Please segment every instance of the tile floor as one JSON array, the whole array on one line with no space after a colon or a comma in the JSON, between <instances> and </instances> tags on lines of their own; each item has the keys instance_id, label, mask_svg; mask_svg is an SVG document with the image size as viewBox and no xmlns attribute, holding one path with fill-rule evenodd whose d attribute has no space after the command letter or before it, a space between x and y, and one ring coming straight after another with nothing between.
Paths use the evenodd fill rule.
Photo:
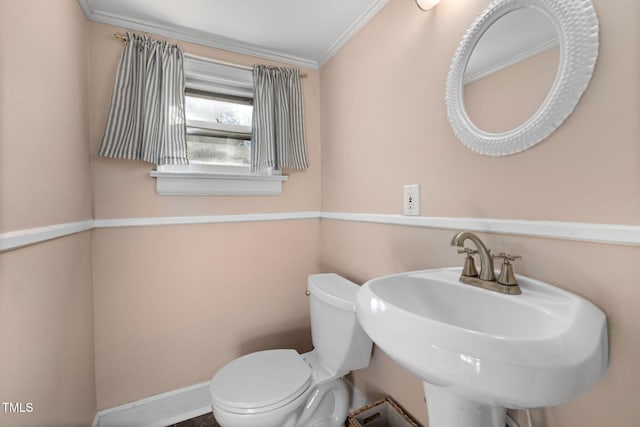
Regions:
<instances>
[{"instance_id":1,"label":"tile floor","mask_svg":"<svg viewBox=\"0 0 640 427\"><path fill-rule=\"evenodd\" d=\"M212 413L208 413L196 418L190 419L167 427L220 427L215 420ZM347 426L347 423L344 424Z\"/></svg>"},{"instance_id":2,"label":"tile floor","mask_svg":"<svg viewBox=\"0 0 640 427\"><path fill-rule=\"evenodd\" d=\"M169 426L167 427L219 427L218 423L215 420L212 413L208 413L201 416L194 418Z\"/></svg>"}]
</instances>

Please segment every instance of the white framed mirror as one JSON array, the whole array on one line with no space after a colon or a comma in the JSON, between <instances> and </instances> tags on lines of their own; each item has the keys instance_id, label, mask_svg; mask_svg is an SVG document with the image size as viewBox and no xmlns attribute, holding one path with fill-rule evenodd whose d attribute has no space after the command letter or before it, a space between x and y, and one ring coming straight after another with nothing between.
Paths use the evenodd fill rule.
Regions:
<instances>
[{"instance_id":1,"label":"white framed mirror","mask_svg":"<svg viewBox=\"0 0 640 427\"><path fill-rule=\"evenodd\" d=\"M481 154L499 156L518 153L542 141L561 125L576 107L591 78L598 54L598 21L591 0L494 0L476 19L466 32L453 58L448 75L445 99L449 121L458 139L471 150Z\"/></svg>"}]
</instances>

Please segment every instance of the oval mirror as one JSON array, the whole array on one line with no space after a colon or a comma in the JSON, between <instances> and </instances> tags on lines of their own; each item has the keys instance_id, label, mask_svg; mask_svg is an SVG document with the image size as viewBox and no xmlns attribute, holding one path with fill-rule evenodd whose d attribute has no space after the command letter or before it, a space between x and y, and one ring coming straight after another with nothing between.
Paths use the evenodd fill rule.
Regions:
<instances>
[{"instance_id":1,"label":"oval mirror","mask_svg":"<svg viewBox=\"0 0 640 427\"><path fill-rule=\"evenodd\" d=\"M557 128L575 108L592 75L598 51L598 21L590 0L494 0L476 19L463 38L453 59L447 81L446 103L449 120L456 135L465 146L481 154L494 155L507 155L522 151L543 140Z\"/></svg>"}]
</instances>

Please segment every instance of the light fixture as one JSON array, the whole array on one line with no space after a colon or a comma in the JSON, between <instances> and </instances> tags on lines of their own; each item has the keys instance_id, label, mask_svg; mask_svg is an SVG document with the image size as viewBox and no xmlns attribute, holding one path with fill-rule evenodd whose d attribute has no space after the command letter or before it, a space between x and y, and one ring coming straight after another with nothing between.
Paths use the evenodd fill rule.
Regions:
<instances>
[{"instance_id":1,"label":"light fixture","mask_svg":"<svg viewBox=\"0 0 640 427\"><path fill-rule=\"evenodd\" d=\"M438 4L440 0L416 0L417 5L421 10L425 11L429 10Z\"/></svg>"}]
</instances>

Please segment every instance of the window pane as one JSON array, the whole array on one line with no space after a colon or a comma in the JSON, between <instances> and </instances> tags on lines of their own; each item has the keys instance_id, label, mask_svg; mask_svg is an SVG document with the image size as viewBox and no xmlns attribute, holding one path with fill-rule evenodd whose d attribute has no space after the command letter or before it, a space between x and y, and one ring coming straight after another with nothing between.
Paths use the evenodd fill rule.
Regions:
<instances>
[{"instance_id":1,"label":"window pane","mask_svg":"<svg viewBox=\"0 0 640 427\"><path fill-rule=\"evenodd\" d=\"M227 100L215 99L186 95L185 98L186 120L196 120L238 125L251 126L252 122L252 110L254 106Z\"/></svg>"},{"instance_id":2,"label":"window pane","mask_svg":"<svg viewBox=\"0 0 640 427\"><path fill-rule=\"evenodd\" d=\"M251 141L238 139L219 137L205 136L187 135L187 144L188 156L191 163L198 164L214 164L229 165L250 166L250 155Z\"/></svg>"}]
</instances>

